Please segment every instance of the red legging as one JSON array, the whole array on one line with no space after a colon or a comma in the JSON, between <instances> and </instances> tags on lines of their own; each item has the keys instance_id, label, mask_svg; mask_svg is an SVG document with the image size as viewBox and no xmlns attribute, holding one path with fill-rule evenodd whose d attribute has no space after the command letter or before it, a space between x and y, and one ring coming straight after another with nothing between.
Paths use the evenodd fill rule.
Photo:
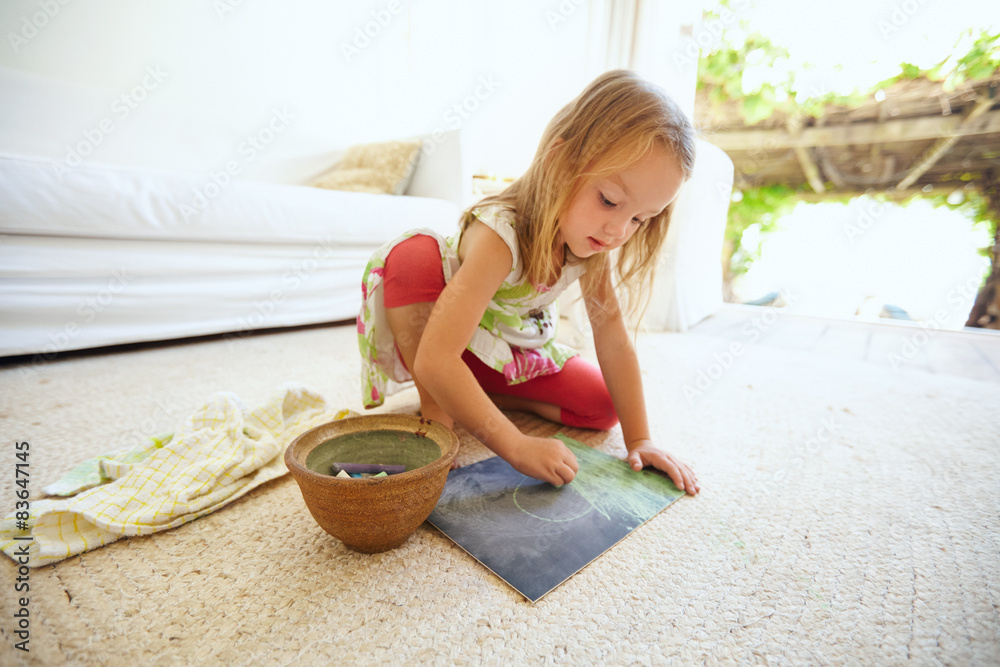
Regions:
<instances>
[{"instance_id":1,"label":"red legging","mask_svg":"<svg viewBox=\"0 0 1000 667\"><path fill-rule=\"evenodd\" d=\"M619 422L600 369L578 356L569 359L560 372L542 376L514 385L508 385L503 374L490 368L467 349L462 357L486 393L516 396L561 407L561 422L569 426L608 431ZM424 235L416 235L399 243L386 258L382 280L384 305L387 309L422 302L435 302L445 286L440 249L435 238Z\"/></svg>"}]
</instances>

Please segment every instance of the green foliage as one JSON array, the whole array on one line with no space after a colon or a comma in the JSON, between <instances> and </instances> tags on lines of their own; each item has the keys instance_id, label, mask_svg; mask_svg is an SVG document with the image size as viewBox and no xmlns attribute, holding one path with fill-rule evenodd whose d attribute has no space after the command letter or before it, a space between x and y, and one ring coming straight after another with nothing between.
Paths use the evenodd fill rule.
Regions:
<instances>
[{"instance_id":1,"label":"green foliage","mask_svg":"<svg viewBox=\"0 0 1000 667\"><path fill-rule=\"evenodd\" d=\"M920 79L943 82L943 88L947 91L953 91L963 83L985 79L994 75L1000 68L1000 33L991 35L983 29L975 40L967 53L960 57L949 56L927 70L909 63L902 63L900 73L895 76L878 83L872 90L888 88L898 81ZM959 41L966 36L972 36L972 29L962 34Z\"/></svg>"},{"instance_id":2,"label":"green foliage","mask_svg":"<svg viewBox=\"0 0 1000 667\"><path fill-rule=\"evenodd\" d=\"M879 91L899 81L925 78L942 82L946 90L953 90L964 82L980 80L994 75L1000 68L1000 35L982 31L974 40L968 52L960 57L950 56L926 70L909 63L901 63L899 73L867 90L841 95L819 90L801 90L792 71L779 81L748 84L743 77L748 66L765 66L775 71L786 70L788 51L758 32L748 32L745 23L740 24L740 35L747 34L741 43L727 43L727 30L723 30L719 47L710 52L703 52L699 61L698 89L706 91L711 105L738 102L747 127L763 121L779 110L788 117L822 117L829 106L857 107ZM730 206L725 237L733 251L729 263L731 276L745 272L760 253L759 243L755 248L742 248L743 233L753 225L758 225L762 234L774 229L778 220L797 204L799 191L783 186L772 185L744 190L736 194ZM992 218L984 197L970 191L959 203L950 203L945 195L931 197L933 204L961 211L975 225L986 225L994 239L997 221ZM720 0L717 11L705 11L704 21L723 26L733 23L729 0ZM983 175L969 173L956 175L959 181L978 180ZM848 201L851 197L832 194L826 201ZM971 30L962 34L956 44L973 35ZM985 248L980 251L987 256L991 249Z\"/></svg>"},{"instance_id":3,"label":"green foliage","mask_svg":"<svg viewBox=\"0 0 1000 667\"><path fill-rule=\"evenodd\" d=\"M790 79L782 86L778 87L766 82L752 88L744 85L742 73L748 58L757 63L773 67L777 61L788 58L788 50L776 46L762 35L756 33L749 36L739 48L719 50L703 55L699 61L698 89L708 89L712 103L721 104L728 100L739 100L742 105L742 112L748 124L753 124L770 116L783 100L787 100L791 83Z\"/></svg>"},{"instance_id":4,"label":"green foliage","mask_svg":"<svg viewBox=\"0 0 1000 667\"><path fill-rule=\"evenodd\" d=\"M778 109L788 115L816 116L829 104L856 105L867 99L865 94L840 95L817 89L800 89L792 72L787 69L789 54L786 48L776 45L767 37L757 32L750 33L738 44L726 44L726 30L722 31L721 47L709 52L703 52L700 57L697 86L699 90L707 90L711 104L721 105L731 101L739 102L746 125L752 125L767 119ZM787 71L786 77L777 81L763 81L753 84L743 78L748 65L766 68L773 71ZM722 17L716 12L709 10L704 13L705 21L724 25ZM721 0L719 8L728 11L729 0Z\"/></svg>"},{"instance_id":5,"label":"green foliage","mask_svg":"<svg viewBox=\"0 0 1000 667\"><path fill-rule=\"evenodd\" d=\"M891 83L897 80L905 80L903 79L913 80L920 79L923 75L923 71L920 67L905 62L901 64L901 72L895 78L881 83L879 87L891 85Z\"/></svg>"},{"instance_id":6,"label":"green foliage","mask_svg":"<svg viewBox=\"0 0 1000 667\"><path fill-rule=\"evenodd\" d=\"M760 243L753 247L746 247L743 243L744 231L757 224L761 234L776 230L781 217L790 212L798 202L795 195L800 191L779 184L742 190L730 204L725 234L726 239L734 250L729 263L730 275L736 275L746 272L752 262L760 258Z\"/></svg>"},{"instance_id":7,"label":"green foliage","mask_svg":"<svg viewBox=\"0 0 1000 667\"><path fill-rule=\"evenodd\" d=\"M763 231L772 231L778 219L792 210L795 204L794 196L798 191L786 186L772 185L742 191L738 201L731 202L725 235L728 240L738 243L744 230L752 224L760 224Z\"/></svg>"},{"instance_id":8,"label":"green foliage","mask_svg":"<svg viewBox=\"0 0 1000 667\"><path fill-rule=\"evenodd\" d=\"M967 191L960 201L953 201L952 195L936 195L928 198L935 207L944 207L962 214L969 220L973 229L982 228L986 230L989 239L996 239L997 227L1000 222L993 215L989 209L989 203L986 197L975 190ZM993 247L988 245L979 249L979 254L987 258L991 257Z\"/></svg>"},{"instance_id":9,"label":"green foliage","mask_svg":"<svg viewBox=\"0 0 1000 667\"><path fill-rule=\"evenodd\" d=\"M954 89L963 82L985 79L993 75L1000 67L1000 34L990 35L983 30L968 53L958 59L955 67L948 75L945 82L946 87Z\"/></svg>"},{"instance_id":10,"label":"green foliage","mask_svg":"<svg viewBox=\"0 0 1000 667\"><path fill-rule=\"evenodd\" d=\"M743 78L748 66L763 66L776 71L784 71L789 57L789 51L758 32L749 33L739 44L727 44L727 31L723 29L720 46L713 51L700 54L697 89L707 91L711 103L718 106L732 101L739 103L745 122L749 126L766 119L779 110L790 116L821 117L825 109L832 105L854 107L871 98L874 93L899 81L925 78L934 81L942 81L945 90L953 90L963 83L988 78L1000 70L1000 33L990 34L984 30L974 40L968 52L959 57L949 56L927 70L910 63L901 63L899 74L878 83L869 90L844 95L816 89L801 89L790 70L781 81L750 84ZM705 10L704 19L717 25L726 25L718 11ZM958 38L956 46L974 33L970 28ZM720 0L719 11L729 11L729 0ZM741 33L747 27L741 22Z\"/></svg>"}]
</instances>

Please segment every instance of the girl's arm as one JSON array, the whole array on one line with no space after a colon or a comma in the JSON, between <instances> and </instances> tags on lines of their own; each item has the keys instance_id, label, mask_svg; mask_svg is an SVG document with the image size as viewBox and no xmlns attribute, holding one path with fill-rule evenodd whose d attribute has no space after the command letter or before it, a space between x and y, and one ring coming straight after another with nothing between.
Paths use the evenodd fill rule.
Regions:
<instances>
[{"instance_id":1,"label":"girl's arm","mask_svg":"<svg viewBox=\"0 0 1000 667\"><path fill-rule=\"evenodd\" d=\"M623 436L628 452L628 461L635 470L641 470L644 465L652 465L666 473L679 489L694 495L700 489L697 479L688 466L653 443L649 428L638 358L629 336L610 277L610 271L598 280L594 296L586 300L588 316L592 326L597 357L622 428Z\"/></svg>"},{"instance_id":2,"label":"girl's arm","mask_svg":"<svg viewBox=\"0 0 1000 667\"><path fill-rule=\"evenodd\" d=\"M476 330L489 303L511 270L513 257L509 248L499 235L481 222L476 221L465 230L462 249L465 255L461 266L437 299L420 340L414 364L414 373L441 408L487 446L524 474L558 485L570 482L578 469L575 455L558 439L526 437L502 413L489 398L461 357Z\"/></svg>"}]
</instances>

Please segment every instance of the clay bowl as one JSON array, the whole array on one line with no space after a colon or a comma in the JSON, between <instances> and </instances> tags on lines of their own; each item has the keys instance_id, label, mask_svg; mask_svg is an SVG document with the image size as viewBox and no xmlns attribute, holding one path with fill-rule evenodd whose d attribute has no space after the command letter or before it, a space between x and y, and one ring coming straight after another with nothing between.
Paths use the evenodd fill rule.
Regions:
<instances>
[{"instance_id":1,"label":"clay bowl","mask_svg":"<svg viewBox=\"0 0 1000 667\"><path fill-rule=\"evenodd\" d=\"M460 448L456 434L438 422L409 415L382 414L349 418L320 425L298 436L286 449L284 461L299 486L307 508L321 528L353 550L366 553L382 552L400 546L432 512L443 490L451 464ZM407 471L379 478L338 478L329 473L334 462L391 464L405 464Z\"/></svg>"}]
</instances>

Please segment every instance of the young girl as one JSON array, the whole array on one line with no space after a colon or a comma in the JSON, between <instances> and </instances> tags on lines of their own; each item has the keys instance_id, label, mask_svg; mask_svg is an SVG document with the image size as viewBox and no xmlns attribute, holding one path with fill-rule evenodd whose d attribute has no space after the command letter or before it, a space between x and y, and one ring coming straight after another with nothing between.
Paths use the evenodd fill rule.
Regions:
<instances>
[{"instance_id":1,"label":"young girl","mask_svg":"<svg viewBox=\"0 0 1000 667\"><path fill-rule=\"evenodd\" d=\"M638 362L615 291L616 284L623 288L633 309L637 291L652 284L652 273L667 231L673 200L694 166L694 136L690 121L662 91L624 70L602 74L550 121L528 171L500 194L482 200L464 214L458 234L446 240L427 228L410 231L376 251L366 270L358 328L363 364L363 396L366 407L381 405L385 395L401 388L400 383L413 379L419 394L422 415L451 426L457 421L521 473L557 485L571 482L578 468L575 456L559 439L525 436L502 414L501 408L528 411L569 426L607 430L620 421L632 469L652 465L667 473L678 487L693 495L700 487L689 467L654 444L649 429ZM600 366L595 367L555 340L558 295L579 278Z\"/></svg>"}]
</instances>

